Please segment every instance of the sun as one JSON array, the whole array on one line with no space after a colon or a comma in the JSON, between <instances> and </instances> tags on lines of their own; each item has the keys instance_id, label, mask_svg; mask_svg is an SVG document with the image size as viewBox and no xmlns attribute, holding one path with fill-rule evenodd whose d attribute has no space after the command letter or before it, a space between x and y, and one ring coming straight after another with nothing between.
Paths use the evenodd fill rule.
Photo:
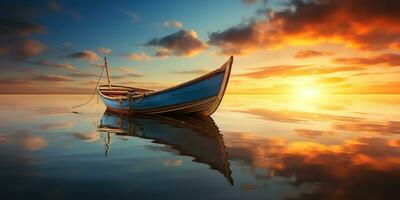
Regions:
<instances>
[{"instance_id":1,"label":"sun","mask_svg":"<svg viewBox=\"0 0 400 200\"><path fill-rule=\"evenodd\" d=\"M318 88L306 87L308 88L304 88L300 89L298 93L299 97L308 99L312 99L318 97L320 94L320 92Z\"/></svg>"}]
</instances>

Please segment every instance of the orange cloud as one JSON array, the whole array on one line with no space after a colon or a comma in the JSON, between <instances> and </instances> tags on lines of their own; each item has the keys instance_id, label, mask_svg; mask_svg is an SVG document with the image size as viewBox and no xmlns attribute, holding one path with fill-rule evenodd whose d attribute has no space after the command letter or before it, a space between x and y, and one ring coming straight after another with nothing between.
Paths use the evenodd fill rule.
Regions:
<instances>
[{"instance_id":1,"label":"orange cloud","mask_svg":"<svg viewBox=\"0 0 400 200\"><path fill-rule=\"evenodd\" d=\"M145 53L141 52L139 53L135 53L127 54L125 57L131 60L136 61L143 61L150 60L150 57Z\"/></svg>"},{"instance_id":2,"label":"orange cloud","mask_svg":"<svg viewBox=\"0 0 400 200\"><path fill-rule=\"evenodd\" d=\"M307 58L323 56L330 56L335 54L333 52L325 51L306 50L302 50L304 51L299 51L293 56L296 58L302 59Z\"/></svg>"},{"instance_id":3,"label":"orange cloud","mask_svg":"<svg viewBox=\"0 0 400 200\"><path fill-rule=\"evenodd\" d=\"M343 1L329 0L319 1L315 0L309 1L297 0L293 0L288 3L286 8L279 10L274 10L268 9L263 11L267 19L261 19L255 20L232 27L222 31L212 32L209 36L209 44L214 45L220 48L222 53L229 54L245 54L254 50L274 47L282 45L313 44L324 42L333 42L342 43L351 47L363 50L374 50L390 48L394 46L398 45L400 36L399 17L400 2L393 0L385 0L381 1L371 0L353 0Z\"/></svg>"},{"instance_id":4,"label":"orange cloud","mask_svg":"<svg viewBox=\"0 0 400 200\"><path fill-rule=\"evenodd\" d=\"M325 77L327 78L322 78L315 81L319 84L332 84L341 83L345 81L346 79L347 81L347 78L339 77Z\"/></svg>"},{"instance_id":5,"label":"orange cloud","mask_svg":"<svg viewBox=\"0 0 400 200\"><path fill-rule=\"evenodd\" d=\"M254 68L250 69L253 71L245 73L235 75L249 78L260 79L274 77L300 76L317 75L335 73L339 72L343 72L363 70L364 68L360 66L354 66L332 67L319 67L299 65L280 65L276 66L270 66Z\"/></svg>"},{"instance_id":6,"label":"orange cloud","mask_svg":"<svg viewBox=\"0 0 400 200\"><path fill-rule=\"evenodd\" d=\"M74 66L70 64L66 63L53 63L49 61L45 60L40 60L42 61L32 62L31 62L32 64L37 65L48 67L59 68L71 71L78 71L78 69Z\"/></svg>"},{"instance_id":7,"label":"orange cloud","mask_svg":"<svg viewBox=\"0 0 400 200\"><path fill-rule=\"evenodd\" d=\"M54 75L51 74L47 75L37 75L33 76L30 80L39 81L56 82L61 82L70 81L72 80L68 77L60 75Z\"/></svg>"},{"instance_id":8,"label":"orange cloud","mask_svg":"<svg viewBox=\"0 0 400 200\"><path fill-rule=\"evenodd\" d=\"M369 66L374 65L395 66L400 66L400 54L386 53L388 54L382 54L377 56L367 57L344 57L336 58L332 60L335 63L351 65Z\"/></svg>"},{"instance_id":9,"label":"orange cloud","mask_svg":"<svg viewBox=\"0 0 400 200\"><path fill-rule=\"evenodd\" d=\"M385 83L380 83L366 84L354 86L353 87L351 90L344 90L340 93L343 94L350 94L354 93L363 94L400 94L400 82L389 82Z\"/></svg>"},{"instance_id":10,"label":"orange cloud","mask_svg":"<svg viewBox=\"0 0 400 200\"><path fill-rule=\"evenodd\" d=\"M167 49L163 48L159 50L154 54L156 57L164 58L165 57L172 56L172 53Z\"/></svg>"}]
</instances>

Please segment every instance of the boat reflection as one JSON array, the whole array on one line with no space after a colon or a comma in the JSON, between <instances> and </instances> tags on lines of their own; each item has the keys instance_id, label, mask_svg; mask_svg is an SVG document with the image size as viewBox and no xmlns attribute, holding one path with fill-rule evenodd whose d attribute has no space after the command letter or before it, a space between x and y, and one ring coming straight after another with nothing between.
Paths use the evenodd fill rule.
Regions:
<instances>
[{"instance_id":1,"label":"boat reflection","mask_svg":"<svg viewBox=\"0 0 400 200\"><path fill-rule=\"evenodd\" d=\"M109 149L111 134L138 137L146 139L151 139L154 143L167 145L166 146L177 151L179 155L183 155L193 157L193 161L207 164L212 169L216 170L224 175L232 186L233 180L224 143L223 138L219 130L214 121L211 117L195 116L175 116L172 118L167 116L147 115L139 115L131 116L121 115L109 112L105 112L100 122L98 131L107 133L105 140L106 157Z\"/></svg>"}]
</instances>

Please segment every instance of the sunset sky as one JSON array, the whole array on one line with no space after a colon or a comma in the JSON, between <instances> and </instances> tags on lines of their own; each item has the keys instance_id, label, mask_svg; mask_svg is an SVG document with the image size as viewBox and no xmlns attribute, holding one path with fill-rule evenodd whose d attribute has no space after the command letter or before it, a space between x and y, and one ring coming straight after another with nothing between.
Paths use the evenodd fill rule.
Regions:
<instances>
[{"instance_id":1,"label":"sunset sky","mask_svg":"<svg viewBox=\"0 0 400 200\"><path fill-rule=\"evenodd\" d=\"M320 94L400 94L400 1L392 0L298 0L287 1L267 0L212 0L190 1L181 0L165 1L81 1L1 1L0 6L0 93L92 93L103 64L103 56L107 57L109 63L112 83L140 87L159 89L183 82L208 72L223 64L230 56L234 54L234 64L227 94L301 94L305 96Z\"/></svg>"}]
</instances>

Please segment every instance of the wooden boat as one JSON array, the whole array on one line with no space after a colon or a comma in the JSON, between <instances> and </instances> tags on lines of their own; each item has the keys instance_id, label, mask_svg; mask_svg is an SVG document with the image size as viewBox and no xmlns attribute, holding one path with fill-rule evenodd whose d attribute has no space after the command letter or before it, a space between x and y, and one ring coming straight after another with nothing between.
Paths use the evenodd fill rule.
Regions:
<instances>
[{"instance_id":1,"label":"wooden boat","mask_svg":"<svg viewBox=\"0 0 400 200\"><path fill-rule=\"evenodd\" d=\"M155 114L156 113L171 113L188 114L192 113L209 116L216 111L224 95L224 93L228 83L233 61L233 57L231 56L228 61L219 68L200 77L173 87L158 91L125 86L111 85L108 70L107 62L105 59L105 65L108 81L108 85L101 85L97 87L97 92L109 111L126 114L137 113Z\"/></svg>"},{"instance_id":2,"label":"wooden boat","mask_svg":"<svg viewBox=\"0 0 400 200\"><path fill-rule=\"evenodd\" d=\"M230 184L233 185L233 181L232 174L222 135L212 118L207 116L194 117L187 115L174 116L174 118L157 115L140 115L130 116L113 113L105 111L98 128L99 132L108 134L108 142L105 141L106 157L110 148L112 134L123 136L129 136L153 140L154 143L166 145L166 148L159 148L167 152L175 152L180 155L193 157L194 162L207 164L210 168L223 174Z\"/></svg>"}]
</instances>

